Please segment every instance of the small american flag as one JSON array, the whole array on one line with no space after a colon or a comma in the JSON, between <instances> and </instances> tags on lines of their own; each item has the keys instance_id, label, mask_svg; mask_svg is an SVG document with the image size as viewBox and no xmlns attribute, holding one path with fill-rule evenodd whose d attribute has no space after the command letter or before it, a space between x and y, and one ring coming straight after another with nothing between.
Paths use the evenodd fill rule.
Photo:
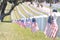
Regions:
<instances>
[{"instance_id":1,"label":"small american flag","mask_svg":"<svg viewBox=\"0 0 60 40\"><path fill-rule=\"evenodd\" d=\"M31 31L34 32L35 32L39 30L38 25L35 18L32 19L31 27Z\"/></svg>"},{"instance_id":2,"label":"small american flag","mask_svg":"<svg viewBox=\"0 0 60 40\"><path fill-rule=\"evenodd\" d=\"M56 22L56 21L53 16L49 16L48 21L48 22L45 29L44 34L48 36L48 37L55 38L58 30L58 26Z\"/></svg>"},{"instance_id":3,"label":"small american flag","mask_svg":"<svg viewBox=\"0 0 60 40\"><path fill-rule=\"evenodd\" d=\"M21 20L21 26L25 28L26 28L26 22L23 20Z\"/></svg>"},{"instance_id":4,"label":"small american flag","mask_svg":"<svg viewBox=\"0 0 60 40\"><path fill-rule=\"evenodd\" d=\"M19 25L21 25L21 20L16 20L16 23Z\"/></svg>"},{"instance_id":5,"label":"small american flag","mask_svg":"<svg viewBox=\"0 0 60 40\"><path fill-rule=\"evenodd\" d=\"M17 20L16 23L22 27L26 28L24 27L26 27L26 22L25 24L24 20Z\"/></svg>"},{"instance_id":6,"label":"small american flag","mask_svg":"<svg viewBox=\"0 0 60 40\"><path fill-rule=\"evenodd\" d=\"M31 20L32 19L28 18L26 20L26 27L30 27L29 28L31 27Z\"/></svg>"}]
</instances>

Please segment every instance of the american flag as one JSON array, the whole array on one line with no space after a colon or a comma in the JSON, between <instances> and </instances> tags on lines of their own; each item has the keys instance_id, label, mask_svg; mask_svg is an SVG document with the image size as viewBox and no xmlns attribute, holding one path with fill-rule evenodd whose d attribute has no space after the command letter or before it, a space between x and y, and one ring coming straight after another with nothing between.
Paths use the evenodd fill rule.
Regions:
<instances>
[{"instance_id":1,"label":"american flag","mask_svg":"<svg viewBox=\"0 0 60 40\"><path fill-rule=\"evenodd\" d=\"M17 20L16 22L20 27L24 27L25 29L26 25L26 24L24 20Z\"/></svg>"},{"instance_id":2,"label":"american flag","mask_svg":"<svg viewBox=\"0 0 60 40\"><path fill-rule=\"evenodd\" d=\"M29 28L31 27L31 20L32 19L28 18L26 20L26 27L30 27Z\"/></svg>"},{"instance_id":3,"label":"american flag","mask_svg":"<svg viewBox=\"0 0 60 40\"><path fill-rule=\"evenodd\" d=\"M16 23L19 25L21 25L21 20L16 20Z\"/></svg>"},{"instance_id":4,"label":"american flag","mask_svg":"<svg viewBox=\"0 0 60 40\"><path fill-rule=\"evenodd\" d=\"M48 36L48 37L55 38L58 30L58 26L56 22L56 20L53 16L49 16L48 21L48 22L45 29L44 34Z\"/></svg>"},{"instance_id":5,"label":"american flag","mask_svg":"<svg viewBox=\"0 0 60 40\"><path fill-rule=\"evenodd\" d=\"M31 29L32 32L35 32L39 30L38 25L35 18L32 18Z\"/></svg>"}]
</instances>

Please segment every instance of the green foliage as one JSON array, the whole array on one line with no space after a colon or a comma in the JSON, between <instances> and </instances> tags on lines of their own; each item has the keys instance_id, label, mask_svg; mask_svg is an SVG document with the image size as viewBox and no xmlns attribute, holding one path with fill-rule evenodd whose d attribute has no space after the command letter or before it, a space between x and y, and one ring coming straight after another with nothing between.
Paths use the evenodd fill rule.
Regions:
<instances>
[{"instance_id":1,"label":"green foliage","mask_svg":"<svg viewBox=\"0 0 60 40\"><path fill-rule=\"evenodd\" d=\"M59 13L60 12L60 8L58 8Z\"/></svg>"},{"instance_id":2,"label":"green foliage","mask_svg":"<svg viewBox=\"0 0 60 40\"><path fill-rule=\"evenodd\" d=\"M11 21L10 15L6 16L5 16L3 21Z\"/></svg>"}]
</instances>

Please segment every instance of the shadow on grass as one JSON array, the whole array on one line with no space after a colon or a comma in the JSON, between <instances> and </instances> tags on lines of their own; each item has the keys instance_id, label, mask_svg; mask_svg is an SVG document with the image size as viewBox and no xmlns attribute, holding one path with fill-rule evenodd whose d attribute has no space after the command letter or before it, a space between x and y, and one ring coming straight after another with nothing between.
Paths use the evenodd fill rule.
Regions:
<instances>
[{"instance_id":1,"label":"shadow on grass","mask_svg":"<svg viewBox=\"0 0 60 40\"><path fill-rule=\"evenodd\" d=\"M2 21L5 23L12 23L12 21Z\"/></svg>"}]
</instances>

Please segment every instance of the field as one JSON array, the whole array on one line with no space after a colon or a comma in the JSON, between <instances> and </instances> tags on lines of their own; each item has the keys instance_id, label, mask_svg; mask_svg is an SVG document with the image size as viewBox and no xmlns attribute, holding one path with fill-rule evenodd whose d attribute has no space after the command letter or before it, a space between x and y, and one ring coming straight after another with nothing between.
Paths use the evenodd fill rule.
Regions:
<instances>
[{"instance_id":1,"label":"field","mask_svg":"<svg viewBox=\"0 0 60 40\"><path fill-rule=\"evenodd\" d=\"M31 31L29 28L22 28L18 25L15 23L0 23L0 40L52 40L52 39L45 36L43 32L39 31L34 33L32 32ZM58 40L60 40L59 38L55 38Z\"/></svg>"},{"instance_id":2,"label":"field","mask_svg":"<svg viewBox=\"0 0 60 40\"><path fill-rule=\"evenodd\" d=\"M32 33L30 28L22 28L17 24L15 23L2 22L0 23L0 40L52 40L51 38L46 37L46 35L44 35L44 33L40 31L34 33L33 32ZM36 14L35 15L33 11L31 11L29 8L24 5L21 6L21 4L18 6L20 10L19 11L21 11L22 14L24 14L24 16L26 16L26 19L27 17L31 17L25 14L25 11L23 11L23 9L21 9L22 8L22 6L24 6L26 8L26 10L28 10L30 13L34 14L35 16L38 16L38 14L36 15ZM13 9L14 13L13 13L14 15L12 17L14 17L12 20L14 19L15 20L15 19L19 19L23 17L21 15L19 15L18 11L16 11L16 8L14 8L14 10ZM11 15L7 16L4 18L4 21L11 21L11 18L10 17L11 17ZM56 40L60 40L60 38L59 37L56 37ZM40 12L40 11L34 8L33 9ZM9 7L9 4L7 8ZM21 6L21 7L20 6ZM32 7L31 8L32 8ZM42 12L41 12L42 13Z\"/></svg>"}]
</instances>

